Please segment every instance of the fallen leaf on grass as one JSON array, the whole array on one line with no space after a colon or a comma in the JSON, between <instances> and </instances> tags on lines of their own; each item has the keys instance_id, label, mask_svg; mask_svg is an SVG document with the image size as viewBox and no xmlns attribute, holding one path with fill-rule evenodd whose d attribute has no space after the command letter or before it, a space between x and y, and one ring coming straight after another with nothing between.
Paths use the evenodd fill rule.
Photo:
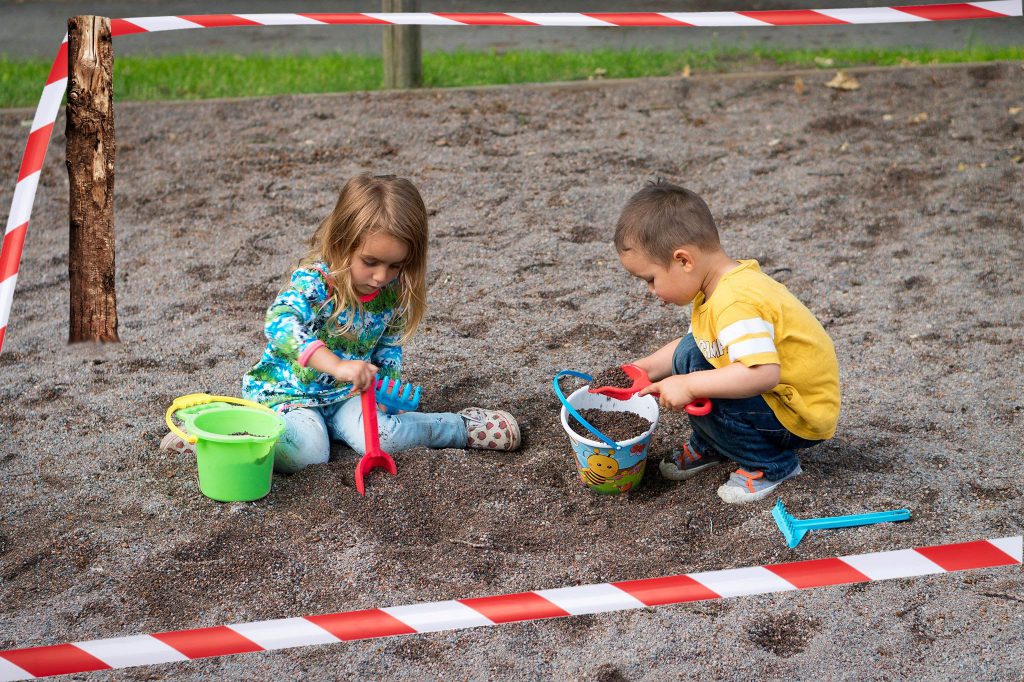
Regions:
<instances>
[{"instance_id":1,"label":"fallen leaf on grass","mask_svg":"<svg viewBox=\"0 0 1024 682\"><path fill-rule=\"evenodd\" d=\"M834 65L834 61L832 58L820 57L815 57L814 60L815 63L822 67L830 67Z\"/></svg>"},{"instance_id":2,"label":"fallen leaf on grass","mask_svg":"<svg viewBox=\"0 0 1024 682\"><path fill-rule=\"evenodd\" d=\"M929 117L927 112L922 112L910 118L910 122L915 124L919 124L927 121Z\"/></svg>"},{"instance_id":3,"label":"fallen leaf on grass","mask_svg":"<svg viewBox=\"0 0 1024 682\"><path fill-rule=\"evenodd\" d=\"M797 95L803 95L806 89L804 82L801 77L796 77L794 81L793 87L794 91Z\"/></svg>"},{"instance_id":4,"label":"fallen leaf on grass","mask_svg":"<svg viewBox=\"0 0 1024 682\"><path fill-rule=\"evenodd\" d=\"M966 166L963 162L959 162L957 166L957 171L959 172L963 172L966 170Z\"/></svg>"},{"instance_id":5,"label":"fallen leaf on grass","mask_svg":"<svg viewBox=\"0 0 1024 682\"><path fill-rule=\"evenodd\" d=\"M856 79L842 71L838 71L833 79L825 84L828 87L840 90L852 91L860 88L860 84Z\"/></svg>"}]
</instances>

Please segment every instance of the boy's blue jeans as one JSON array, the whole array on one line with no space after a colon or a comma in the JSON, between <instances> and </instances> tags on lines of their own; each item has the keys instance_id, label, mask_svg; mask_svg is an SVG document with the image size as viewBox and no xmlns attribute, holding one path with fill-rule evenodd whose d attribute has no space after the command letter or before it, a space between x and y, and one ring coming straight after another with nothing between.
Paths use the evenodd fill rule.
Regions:
<instances>
[{"instance_id":1,"label":"boy's blue jeans","mask_svg":"<svg viewBox=\"0 0 1024 682\"><path fill-rule=\"evenodd\" d=\"M811 447L819 442L802 438L788 431L779 421L761 395L739 399L714 398L712 411L704 417L689 416L692 428L689 448L703 455L717 453L734 461L748 471L762 470L766 479L777 480L786 476L796 468L799 462L796 450ZM673 374L681 374L714 369L698 348L691 333L687 334L678 344L673 357Z\"/></svg>"},{"instance_id":2,"label":"boy's blue jeans","mask_svg":"<svg viewBox=\"0 0 1024 682\"><path fill-rule=\"evenodd\" d=\"M293 409L282 415L286 425L285 431L275 446L274 470L283 473L293 473L312 464L326 463L329 459L331 439L343 441L360 455L365 454L365 440L363 428L361 401L358 397L323 407L314 407ZM390 415L378 412L379 437L381 448L390 454L416 447L443 448L463 448L467 446L468 434L463 417L453 413L426 413L410 412L397 415Z\"/></svg>"}]
</instances>

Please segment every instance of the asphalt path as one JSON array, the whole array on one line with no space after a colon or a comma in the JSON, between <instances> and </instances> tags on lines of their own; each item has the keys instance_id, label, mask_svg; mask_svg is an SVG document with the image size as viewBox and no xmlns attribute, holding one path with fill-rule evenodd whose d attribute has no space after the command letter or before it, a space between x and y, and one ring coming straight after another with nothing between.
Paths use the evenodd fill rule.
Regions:
<instances>
[{"instance_id":1,"label":"asphalt path","mask_svg":"<svg viewBox=\"0 0 1024 682\"><path fill-rule=\"evenodd\" d=\"M430 51L463 49L483 51L522 48L553 50L648 47L664 49L720 45L745 46L814 47L903 46L959 49L972 44L1003 46L1024 44L1024 18L847 26L727 28L571 28L540 27L423 27L423 50ZM52 56L65 31L67 18L79 14L101 14L116 17L227 13L380 12L381 2L345 0L306 0L302 2L266 0L122 0L111 2L0 0L0 54L20 58ZM317 54L337 51L370 54L381 52L381 29L377 27L333 26L329 27L274 27L173 31L119 37L115 44L116 54L164 54L198 52ZM922 3L845 0L733 0L728 3L709 0L648 0L644 2L618 0L420 0L420 11L600 12L605 11L701 11L838 8Z\"/></svg>"}]
</instances>

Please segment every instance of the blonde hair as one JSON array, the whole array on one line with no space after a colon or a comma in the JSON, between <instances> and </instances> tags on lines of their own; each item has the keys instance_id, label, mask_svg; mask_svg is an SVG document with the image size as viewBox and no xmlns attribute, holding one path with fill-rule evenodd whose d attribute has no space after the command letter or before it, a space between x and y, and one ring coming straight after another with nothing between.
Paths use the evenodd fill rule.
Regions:
<instances>
[{"instance_id":1,"label":"blonde hair","mask_svg":"<svg viewBox=\"0 0 1024 682\"><path fill-rule=\"evenodd\" d=\"M425 280L428 245L427 212L420 193L409 180L391 175L362 174L346 181L331 213L323 219L310 240L310 249L299 264L308 265L318 261L325 261L329 267L328 300L336 305L326 327L330 330L343 310L353 309L361 313L364 307L353 287L351 276L351 261L369 237L379 234L390 236L405 245L409 251L398 276L397 324L403 328L402 344L410 338L423 318L426 309ZM330 332L335 335L352 337L352 317L344 326Z\"/></svg>"}]
</instances>

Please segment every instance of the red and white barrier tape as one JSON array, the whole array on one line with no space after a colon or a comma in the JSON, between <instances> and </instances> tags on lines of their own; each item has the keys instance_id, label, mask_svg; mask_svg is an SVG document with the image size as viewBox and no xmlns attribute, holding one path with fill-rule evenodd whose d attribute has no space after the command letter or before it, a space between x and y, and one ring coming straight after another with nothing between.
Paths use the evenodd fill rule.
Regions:
<instances>
[{"instance_id":1,"label":"red and white barrier tape","mask_svg":"<svg viewBox=\"0 0 1024 682\"><path fill-rule=\"evenodd\" d=\"M239 14L169 16L111 19L111 31L114 36L138 33L199 28L278 25L357 25L511 26L610 27L732 27L867 24L999 18L1022 16L1022 0L996 0L979 2L839 9L724 12L537 13L339 13ZM67 83L67 40L66 35L52 67L38 106L22 161L0 254L0 352L3 347L21 256L39 177L50 137Z\"/></svg>"},{"instance_id":2,"label":"red and white barrier tape","mask_svg":"<svg viewBox=\"0 0 1024 682\"><path fill-rule=\"evenodd\" d=\"M353 640L459 629L724 598L1022 564L1022 536L1012 537L910 549L610 583L586 585L493 596L273 620L4 651L0 651L0 681L103 670Z\"/></svg>"}]
</instances>

